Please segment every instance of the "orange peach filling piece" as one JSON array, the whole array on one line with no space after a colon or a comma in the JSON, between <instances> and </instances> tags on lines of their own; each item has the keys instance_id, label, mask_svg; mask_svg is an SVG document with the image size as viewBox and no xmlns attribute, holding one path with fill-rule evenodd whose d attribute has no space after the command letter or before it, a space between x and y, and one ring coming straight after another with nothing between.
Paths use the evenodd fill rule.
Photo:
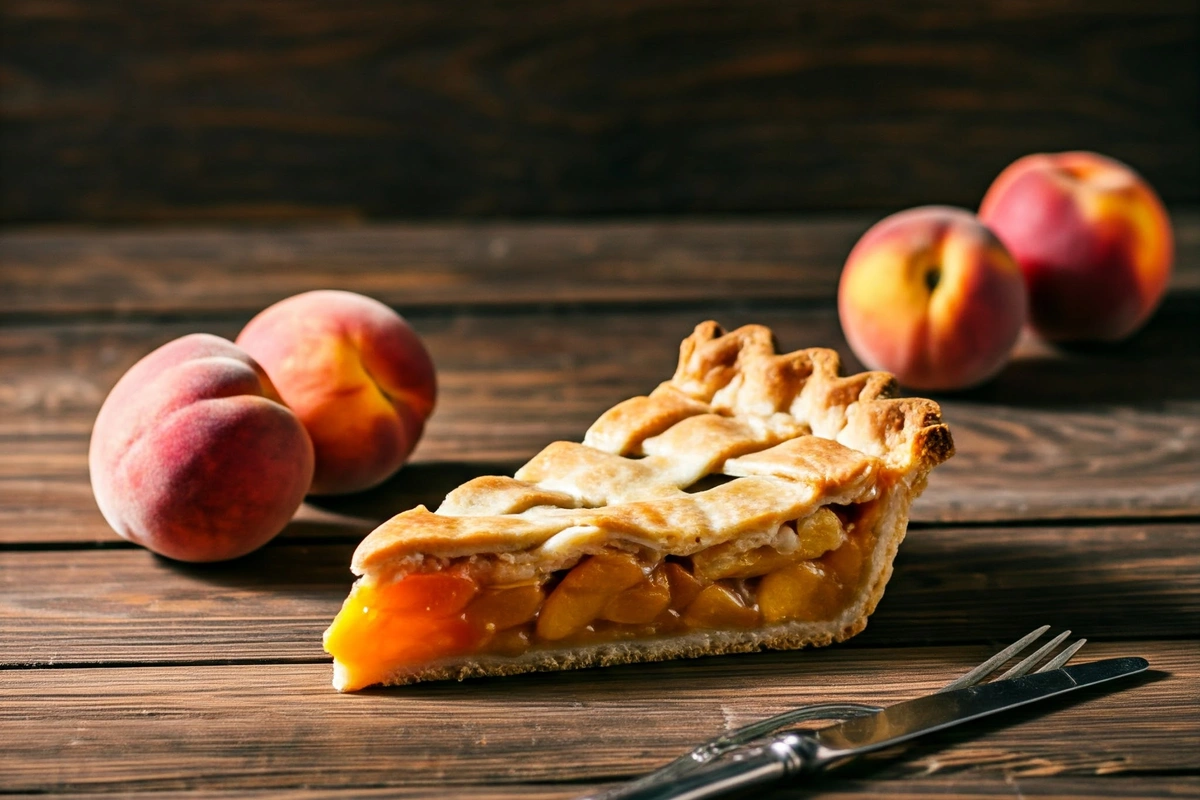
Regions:
<instances>
[{"instance_id":1,"label":"orange peach filling piece","mask_svg":"<svg viewBox=\"0 0 1200 800\"><path fill-rule=\"evenodd\" d=\"M518 655L536 647L654 637L699 629L745 629L793 621L833 620L855 595L872 542L827 507L777 535L775 544L740 550L728 542L683 558L673 557L650 563L629 552L610 550L587 557L574 566L545 580L513 585L485 585L462 570L412 574L386 584L357 583L325 636L325 647L346 669L378 681L395 669L468 654Z\"/></svg>"}]
</instances>

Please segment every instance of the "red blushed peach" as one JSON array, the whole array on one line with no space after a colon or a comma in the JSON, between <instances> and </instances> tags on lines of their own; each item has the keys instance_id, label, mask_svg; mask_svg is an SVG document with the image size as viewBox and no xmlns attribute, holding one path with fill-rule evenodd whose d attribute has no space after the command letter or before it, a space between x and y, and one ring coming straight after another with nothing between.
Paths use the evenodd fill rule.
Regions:
<instances>
[{"instance_id":1,"label":"red blushed peach","mask_svg":"<svg viewBox=\"0 0 1200 800\"><path fill-rule=\"evenodd\" d=\"M848 257L840 281L838 306L843 330L853 351L867 367L893 372L901 383L917 390L961 389L987 380L1005 364L1026 317L1026 295L1019 268L994 235L969 212L951 207L929 206L902 211L879 222L864 234Z\"/></svg>"},{"instance_id":2,"label":"red blushed peach","mask_svg":"<svg viewBox=\"0 0 1200 800\"><path fill-rule=\"evenodd\" d=\"M258 548L283 529L301 503L313 476L313 450L299 419L282 404L265 373L247 354L223 338L197 333L169 342L140 360L117 382L98 414L90 442L89 467L95 498L106 520L122 536L164 556L185 561L213 561L237 557Z\"/></svg>"},{"instance_id":3,"label":"red blushed peach","mask_svg":"<svg viewBox=\"0 0 1200 800\"><path fill-rule=\"evenodd\" d=\"M1159 303L1168 283L1175 255L1170 219L1157 195L1137 173L1118 161L1089 152L1028 155L1004 169L989 189L978 212L1021 265L1030 293L1030 325L1046 338L1059 341L1084 340L1114 341L1127 337L1144 324Z\"/></svg>"},{"instance_id":4,"label":"red blushed peach","mask_svg":"<svg viewBox=\"0 0 1200 800\"><path fill-rule=\"evenodd\" d=\"M331 494L362 490L382 482L402 465L416 445L435 403L436 385L433 363L416 332L397 313L376 300L349 292L325 290L296 295L267 308L248 323L236 340L262 365L287 404L296 412L311 436L317 457L312 493Z\"/></svg>"}]
</instances>

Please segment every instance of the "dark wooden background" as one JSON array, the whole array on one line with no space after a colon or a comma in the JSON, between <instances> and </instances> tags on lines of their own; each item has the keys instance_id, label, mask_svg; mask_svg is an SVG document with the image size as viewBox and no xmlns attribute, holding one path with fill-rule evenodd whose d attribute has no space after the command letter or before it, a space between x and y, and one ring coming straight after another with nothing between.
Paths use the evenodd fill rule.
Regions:
<instances>
[{"instance_id":1,"label":"dark wooden background","mask_svg":"<svg viewBox=\"0 0 1200 800\"><path fill-rule=\"evenodd\" d=\"M1195 0L911 0L905 3L773 0L709 3L698 0L536 0L502 3L419 0L174 0L4 0L0 5L0 218L11 222L338 219L467 216L551 216L788 212L894 208L933 201L974 206L998 169L1030 151L1087 148L1109 153L1141 169L1170 204L1200 202L1200 11Z\"/></svg>"}]
</instances>

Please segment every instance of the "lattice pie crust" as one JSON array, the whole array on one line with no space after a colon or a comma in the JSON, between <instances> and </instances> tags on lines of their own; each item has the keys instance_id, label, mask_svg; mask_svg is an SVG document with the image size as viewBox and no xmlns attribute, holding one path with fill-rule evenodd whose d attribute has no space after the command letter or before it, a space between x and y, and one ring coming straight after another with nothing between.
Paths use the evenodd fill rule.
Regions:
<instances>
[{"instance_id":1,"label":"lattice pie crust","mask_svg":"<svg viewBox=\"0 0 1200 800\"><path fill-rule=\"evenodd\" d=\"M859 633L882 595L906 527L910 503L924 487L929 471L954 452L937 403L919 398L894 399L893 376L873 371L840 378L837 353L816 347L777 356L770 330L753 324L725 334L715 322L704 322L682 343L676 375L649 394L622 402L597 419L581 443L553 442L511 477L476 478L451 492L435 513L420 506L391 519L367 536L353 556L352 569L360 578L324 639L335 659L334 686L340 690L434 679L510 674L726 653L825 645Z\"/></svg>"}]
</instances>

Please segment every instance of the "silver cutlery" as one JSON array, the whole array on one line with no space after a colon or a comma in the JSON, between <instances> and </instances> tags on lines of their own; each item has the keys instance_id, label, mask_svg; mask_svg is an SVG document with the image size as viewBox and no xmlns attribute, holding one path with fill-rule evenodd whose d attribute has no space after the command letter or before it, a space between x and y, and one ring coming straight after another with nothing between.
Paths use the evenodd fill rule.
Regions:
<instances>
[{"instance_id":1,"label":"silver cutlery","mask_svg":"<svg viewBox=\"0 0 1200 800\"><path fill-rule=\"evenodd\" d=\"M865 754L891 747L923 735L1062 694L1142 672L1149 667L1145 659L1134 657L1107 659L946 692L936 693L887 707L877 714L861 716L815 731L784 734L762 744L745 748L724 759L696 770L667 785L650 786L621 796L630 800L703 800L788 778L820 772Z\"/></svg>"},{"instance_id":2,"label":"silver cutlery","mask_svg":"<svg viewBox=\"0 0 1200 800\"><path fill-rule=\"evenodd\" d=\"M819 719L853 719L865 717L878 717L886 709L857 703L821 703L796 708L722 735L701 745L665 766L635 781L589 796L582 800L631 800L635 798L677 797L669 792L682 783L688 775L705 771L703 766L735 750L742 759L746 746L804 722ZM1048 625L1035 630L1003 649L969 672L940 689L933 697L974 687L998 672L1013 658L1024 651L1050 629ZM1027 674L1038 667L1036 674L1056 672L1083 646L1086 640L1076 641L1042 664L1044 659L1070 635L1070 630L1056 636L1001 675L996 681L1008 681ZM695 797L714 796L710 794L700 794Z\"/></svg>"}]
</instances>

